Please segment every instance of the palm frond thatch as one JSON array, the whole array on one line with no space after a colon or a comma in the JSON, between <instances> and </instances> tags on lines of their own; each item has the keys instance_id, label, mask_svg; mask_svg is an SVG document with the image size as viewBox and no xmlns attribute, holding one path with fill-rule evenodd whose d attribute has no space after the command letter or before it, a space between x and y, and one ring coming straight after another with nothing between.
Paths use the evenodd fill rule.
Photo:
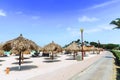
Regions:
<instances>
[{"instance_id":1,"label":"palm frond thatch","mask_svg":"<svg viewBox=\"0 0 120 80\"><path fill-rule=\"evenodd\" d=\"M15 50L20 50L24 51L28 49L37 50L38 48L37 44L34 42L23 37L22 34L20 36L12 40L7 41L3 46L3 48L2 46L3 50L7 50L6 51L14 49Z\"/></svg>"},{"instance_id":2,"label":"palm frond thatch","mask_svg":"<svg viewBox=\"0 0 120 80\"><path fill-rule=\"evenodd\" d=\"M72 44L65 48L65 50L70 51L79 51L80 49L80 47L77 43L73 42Z\"/></svg>"},{"instance_id":3,"label":"palm frond thatch","mask_svg":"<svg viewBox=\"0 0 120 80\"><path fill-rule=\"evenodd\" d=\"M60 52L62 51L62 47L61 46L57 44L52 41L52 43L47 44L49 45L44 46L43 51L47 51L50 52L48 51Z\"/></svg>"},{"instance_id":4,"label":"palm frond thatch","mask_svg":"<svg viewBox=\"0 0 120 80\"><path fill-rule=\"evenodd\" d=\"M83 49L85 51L92 51L96 48L93 46L85 46L84 44Z\"/></svg>"},{"instance_id":5,"label":"palm frond thatch","mask_svg":"<svg viewBox=\"0 0 120 80\"><path fill-rule=\"evenodd\" d=\"M4 50L1 50L0 48L0 56L3 56L4 54Z\"/></svg>"}]
</instances>

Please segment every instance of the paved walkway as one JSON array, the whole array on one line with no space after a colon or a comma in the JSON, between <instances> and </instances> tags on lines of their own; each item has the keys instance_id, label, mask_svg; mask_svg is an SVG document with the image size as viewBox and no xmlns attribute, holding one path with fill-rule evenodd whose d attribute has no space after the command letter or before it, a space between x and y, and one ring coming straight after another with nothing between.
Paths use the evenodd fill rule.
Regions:
<instances>
[{"instance_id":1,"label":"paved walkway","mask_svg":"<svg viewBox=\"0 0 120 80\"><path fill-rule=\"evenodd\" d=\"M111 52L107 52L105 56L102 57L87 69L83 72L81 73L79 73L69 80L112 80L113 66L113 56Z\"/></svg>"},{"instance_id":2,"label":"paved walkway","mask_svg":"<svg viewBox=\"0 0 120 80\"><path fill-rule=\"evenodd\" d=\"M95 61L102 60L104 56L104 59L106 55L106 59L111 59L112 60L111 57L107 56L109 53L108 51L104 51L104 52L98 55L88 59L82 61L78 61L77 63L71 65L57 70L49 73L37 76L27 80L67 80L71 79L71 77L78 74L79 73L83 72L84 71L93 64L98 63ZM112 62L111 60L111 62L109 61L111 64ZM83 79L81 80L85 80L87 79ZM109 80L111 79L107 79L105 80ZM112 68L111 66L110 70ZM107 63L106 61L105 63ZM73 80L75 80L74 78ZM78 80L80 80L79 78ZM96 80L98 80L97 78ZM101 78L100 80L102 80Z\"/></svg>"}]
</instances>

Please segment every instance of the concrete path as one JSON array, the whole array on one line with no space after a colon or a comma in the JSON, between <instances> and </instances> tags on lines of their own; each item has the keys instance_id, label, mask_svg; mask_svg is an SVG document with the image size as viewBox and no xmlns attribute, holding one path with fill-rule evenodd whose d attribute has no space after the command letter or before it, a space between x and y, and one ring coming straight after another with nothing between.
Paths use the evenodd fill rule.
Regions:
<instances>
[{"instance_id":1,"label":"concrete path","mask_svg":"<svg viewBox=\"0 0 120 80\"><path fill-rule=\"evenodd\" d=\"M105 56L103 56L97 61L83 72L81 73L79 73L70 79L71 80L112 80L113 66L113 56L111 52L107 52Z\"/></svg>"},{"instance_id":2,"label":"concrete path","mask_svg":"<svg viewBox=\"0 0 120 80\"><path fill-rule=\"evenodd\" d=\"M108 76L110 77L111 75L107 73L111 73L112 75L112 59L113 61L112 54L110 52L106 51L105 51L100 54L91 58L81 61L79 61L76 63L60 69L54 71L43 75L36 76L32 78L28 79L29 80L104 80L100 78L105 78L105 80L111 80L107 78L109 77ZM86 76L82 78L80 77L85 75L87 74L88 76L88 78L85 78ZM96 77L93 79L94 75L98 75L100 73L99 77ZM92 69L94 70L92 71L89 73L88 74L89 70L93 70ZM103 71L103 75L102 75L102 72L100 71ZM105 75L107 76L105 76L103 77L104 74ZM107 71L105 70L106 68L107 70ZM97 65L99 66L96 66ZM102 67L99 67L100 66ZM109 71L111 72L108 72ZM96 73L97 72L99 73ZM79 73L81 74L78 74ZM75 77L72 77L73 76ZM89 79L90 78L92 79Z\"/></svg>"}]
</instances>

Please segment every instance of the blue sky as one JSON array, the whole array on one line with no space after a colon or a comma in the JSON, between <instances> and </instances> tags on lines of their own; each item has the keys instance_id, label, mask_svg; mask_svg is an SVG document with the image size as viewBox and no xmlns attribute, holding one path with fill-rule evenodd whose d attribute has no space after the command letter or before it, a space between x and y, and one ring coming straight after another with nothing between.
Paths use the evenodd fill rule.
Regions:
<instances>
[{"instance_id":1,"label":"blue sky","mask_svg":"<svg viewBox=\"0 0 120 80\"><path fill-rule=\"evenodd\" d=\"M84 30L84 40L89 41L93 41L97 42L98 40L102 43L120 43L120 38L118 34L119 34L120 30L112 30L113 26L114 28L115 26L109 24L111 21L117 18L120 18L120 4L119 6L120 0L0 0L0 42L4 42L13 39L17 37L22 33L24 37L32 40L36 42L38 45L43 46L53 41L61 45L62 46L69 43L74 40L80 39L80 29L83 28Z\"/></svg>"}]
</instances>

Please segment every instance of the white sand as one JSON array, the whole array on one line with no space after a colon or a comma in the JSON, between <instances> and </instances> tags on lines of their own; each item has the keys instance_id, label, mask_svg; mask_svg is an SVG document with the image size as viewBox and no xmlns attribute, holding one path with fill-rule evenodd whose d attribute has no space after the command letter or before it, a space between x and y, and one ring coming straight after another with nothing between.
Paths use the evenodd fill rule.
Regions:
<instances>
[{"instance_id":1,"label":"white sand","mask_svg":"<svg viewBox=\"0 0 120 80\"><path fill-rule=\"evenodd\" d=\"M66 80L74 75L79 72L83 70L90 65L101 56L101 54L99 55L94 54L93 56L93 54L88 56L89 57L84 57L84 60L83 61L71 60L66 60L71 56L61 54L57 56L61 56L56 59L57 60L61 60L57 62L51 62L47 63L42 61L46 61L45 57L33 58L29 56L31 55L24 55L24 57L27 57L31 59L25 59L23 64L20 66L22 66L21 69L23 70L19 71L18 68L18 64L14 64L12 63L16 63L19 61L14 58L18 58L18 56L1 57L0 56L0 60L6 60L4 61L0 61L0 80L29 80L27 79L34 80L52 80L50 79L55 80ZM5 71L6 67L10 67L11 69L10 73L8 74L5 73ZM74 71L72 71L68 69L72 67L73 68L75 69L71 69ZM85 63L87 63L83 65L85 66L82 66L84 62ZM71 75L69 74L67 73L71 73ZM57 77L58 79L54 78Z\"/></svg>"}]
</instances>

